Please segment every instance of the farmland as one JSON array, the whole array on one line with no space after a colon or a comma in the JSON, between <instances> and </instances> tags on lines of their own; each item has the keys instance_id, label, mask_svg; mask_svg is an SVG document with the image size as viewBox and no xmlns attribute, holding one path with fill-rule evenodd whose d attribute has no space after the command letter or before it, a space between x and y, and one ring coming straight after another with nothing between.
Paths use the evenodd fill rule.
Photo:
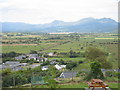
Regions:
<instances>
[{"instance_id":1,"label":"farmland","mask_svg":"<svg viewBox=\"0 0 120 90\"><path fill-rule=\"evenodd\" d=\"M79 51L84 51L86 47L93 46L98 47L109 52L110 52L109 48L113 48L116 53L118 51L116 51L117 49L118 37L110 34L98 34L100 35L96 34L77 34L73 35L75 34L61 35L43 35L45 34L41 35L29 35L23 34L23 36L14 36L16 35L11 33L9 34L3 34L3 35L2 39L3 37L2 43L3 53L9 52L12 51L23 53L30 53L28 52L32 49L38 51L43 50L41 49L45 49L45 52L52 52L56 51L61 52L67 52L71 50L77 51L77 52ZM81 46L84 49L82 50L81 50ZM111 51L113 51L112 49Z\"/></svg>"},{"instance_id":2,"label":"farmland","mask_svg":"<svg viewBox=\"0 0 120 90\"><path fill-rule=\"evenodd\" d=\"M8 53L13 51L18 53L22 53L24 54L28 53L32 50L34 50L38 52L47 52L45 53L53 52L62 53L66 53L70 52L70 50L74 51L74 52L82 54L80 55L82 56L75 58L70 58L64 55L62 56L56 57L52 57L48 59L54 59L61 60L61 59L65 61L69 61L73 60L74 61L78 61L80 60L85 61L84 53L86 49L87 48L93 46L91 47L96 47L107 53L108 53L108 58L111 63L112 61L113 67L113 68L117 68L117 63L116 65L118 58L118 38L116 34L112 33L85 33L81 34L79 33L61 34L48 34L30 33L3 33L2 36L2 53ZM85 68L85 66L89 68L87 65L83 65Z\"/></svg>"}]
</instances>

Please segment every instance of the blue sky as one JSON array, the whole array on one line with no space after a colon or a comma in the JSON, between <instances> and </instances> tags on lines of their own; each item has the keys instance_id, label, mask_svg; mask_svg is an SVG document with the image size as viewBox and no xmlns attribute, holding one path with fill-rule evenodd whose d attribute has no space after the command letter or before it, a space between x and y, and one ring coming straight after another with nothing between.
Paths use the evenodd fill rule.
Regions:
<instances>
[{"instance_id":1,"label":"blue sky","mask_svg":"<svg viewBox=\"0 0 120 90\"><path fill-rule=\"evenodd\" d=\"M23 22L27 23L40 24L52 22L54 20L62 20L68 22L80 20L80 19L88 17L101 18L105 18L103 17L110 18L111 18L117 21L118 17L118 1L120 0L0 0L0 21L15 22Z\"/></svg>"}]
</instances>

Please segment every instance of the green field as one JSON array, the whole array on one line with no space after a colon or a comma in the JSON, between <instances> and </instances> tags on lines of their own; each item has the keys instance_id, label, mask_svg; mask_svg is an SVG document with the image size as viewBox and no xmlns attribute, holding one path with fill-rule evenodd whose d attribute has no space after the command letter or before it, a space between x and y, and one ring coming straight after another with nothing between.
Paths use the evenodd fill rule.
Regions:
<instances>
[{"instance_id":1,"label":"green field","mask_svg":"<svg viewBox=\"0 0 120 90\"><path fill-rule=\"evenodd\" d=\"M31 49L32 50L39 51L45 48L51 47L52 45L53 44L48 44L42 43L44 44L36 45L23 45L9 46L2 46L2 51L3 53L7 53L13 51L17 52L18 53L29 53Z\"/></svg>"}]
</instances>

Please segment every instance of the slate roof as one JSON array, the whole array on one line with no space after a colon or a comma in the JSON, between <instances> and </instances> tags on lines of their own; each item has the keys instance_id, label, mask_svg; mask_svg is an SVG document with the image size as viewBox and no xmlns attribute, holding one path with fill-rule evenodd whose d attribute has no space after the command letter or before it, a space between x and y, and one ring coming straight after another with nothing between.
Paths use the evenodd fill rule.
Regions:
<instances>
[{"instance_id":1,"label":"slate roof","mask_svg":"<svg viewBox=\"0 0 120 90\"><path fill-rule=\"evenodd\" d=\"M76 77L77 73L78 72L72 71L74 72L70 71L65 71L61 73L60 78L69 78Z\"/></svg>"},{"instance_id":2,"label":"slate roof","mask_svg":"<svg viewBox=\"0 0 120 90\"><path fill-rule=\"evenodd\" d=\"M53 61L51 61L50 64L55 64L59 62Z\"/></svg>"},{"instance_id":3,"label":"slate roof","mask_svg":"<svg viewBox=\"0 0 120 90\"><path fill-rule=\"evenodd\" d=\"M38 54L27 54L27 56L32 57L38 57Z\"/></svg>"},{"instance_id":4,"label":"slate roof","mask_svg":"<svg viewBox=\"0 0 120 90\"><path fill-rule=\"evenodd\" d=\"M4 69L8 68L13 69L14 67L14 66L2 65L0 65L0 69Z\"/></svg>"},{"instance_id":5,"label":"slate roof","mask_svg":"<svg viewBox=\"0 0 120 90\"><path fill-rule=\"evenodd\" d=\"M14 61L8 61L6 62L5 63L5 64L9 64L12 65L16 64L20 64L20 62Z\"/></svg>"},{"instance_id":6,"label":"slate roof","mask_svg":"<svg viewBox=\"0 0 120 90\"><path fill-rule=\"evenodd\" d=\"M112 71L115 72L120 72L120 69L101 69L102 72Z\"/></svg>"},{"instance_id":7,"label":"slate roof","mask_svg":"<svg viewBox=\"0 0 120 90\"><path fill-rule=\"evenodd\" d=\"M14 58L18 60L21 60L27 57L25 55L21 55L19 56Z\"/></svg>"},{"instance_id":8,"label":"slate roof","mask_svg":"<svg viewBox=\"0 0 120 90\"><path fill-rule=\"evenodd\" d=\"M32 68L34 68L40 66L40 64L33 64L29 66Z\"/></svg>"},{"instance_id":9,"label":"slate roof","mask_svg":"<svg viewBox=\"0 0 120 90\"><path fill-rule=\"evenodd\" d=\"M24 66L28 64L26 63L21 63L14 61L9 61L5 62L5 63L0 65L0 69L4 69L9 68L16 71L21 70L22 70L24 69L20 66Z\"/></svg>"},{"instance_id":10,"label":"slate roof","mask_svg":"<svg viewBox=\"0 0 120 90\"><path fill-rule=\"evenodd\" d=\"M23 70L23 68L15 65L11 66L12 65L0 65L0 69L5 69L9 68L16 71L21 70Z\"/></svg>"}]
</instances>

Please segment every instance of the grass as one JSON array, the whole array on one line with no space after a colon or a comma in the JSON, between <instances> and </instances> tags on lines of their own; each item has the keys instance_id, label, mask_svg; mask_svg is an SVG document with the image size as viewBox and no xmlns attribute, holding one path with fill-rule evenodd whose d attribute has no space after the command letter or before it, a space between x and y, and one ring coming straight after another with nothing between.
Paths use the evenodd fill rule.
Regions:
<instances>
[{"instance_id":1,"label":"grass","mask_svg":"<svg viewBox=\"0 0 120 90\"><path fill-rule=\"evenodd\" d=\"M73 41L71 42L57 46L52 48L48 50L45 51L47 52L51 52L55 51L60 52L69 52L71 50L78 51L76 52L80 51L80 46L78 45L81 43L77 41Z\"/></svg>"},{"instance_id":2,"label":"grass","mask_svg":"<svg viewBox=\"0 0 120 90\"><path fill-rule=\"evenodd\" d=\"M119 88L118 85L118 83L108 83L109 87L112 88Z\"/></svg>"},{"instance_id":3,"label":"grass","mask_svg":"<svg viewBox=\"0 0 120 90\"><path fill-rule=\"evenodd\" d=\"M34 50L38 51L44 48L46 48L52 46L51 44L42 44L40 45L24 45L18 46L20 45L12 46L2 46L2 51L3 53L7 53L13 51L17 52L18 53L29 53L31 51L29 50Z\"/></svg>"},{"instance_id":4,"label":"grass","mask_svg":"<svg viewBox=\"0 0 120 90\"><path fill-rule=\"evenodd\" d=\"M49 60L56 59L57 60L61 60L61 59L65 61L72 61L70 60L75 61L84 61L85 58L78 57L76 58L72 58L66 57L60 58L56 58L52 57L54 58L49 58Z\"/></svg>"},{"instance_id":5,"label":"grass","mask_svg":"<svg viewBox=\"0 0 120 90\"><path fill-rule=\"evenodd\" d=\"M88 63L81 63L83 64L79 64L75 69L74 67L74 70L79 71L83 69L89 70L90 68L90 64Z\"/></svg>"},{"instance_id":6,"label":"grass","mask_svg":"<svg viewBox=\"0 0 120 90\"><path fill-rule=\"evenodd\" d=\"M74 84L62 85L58 85L58 87L63 88L84 88L89 86L85 83L77 83L79 84Z\"/></svg>"},{"instance_id":7,"label":"grass","mask_svg":"<svg viewBox=\"0 0 120 90\"><path fill-rule=\"evenodd\" d=\"M57 88L88 88L88 85L84 82L79 82L81 83L73 84L75 83L61 85L57 85ZM109 88L118 88L118 83L112 83L110 82L106 84L110 85L109 86ZM46 85L34 85L33 88L48 88L48 86Z\"/></svg>"}]
</instances>

